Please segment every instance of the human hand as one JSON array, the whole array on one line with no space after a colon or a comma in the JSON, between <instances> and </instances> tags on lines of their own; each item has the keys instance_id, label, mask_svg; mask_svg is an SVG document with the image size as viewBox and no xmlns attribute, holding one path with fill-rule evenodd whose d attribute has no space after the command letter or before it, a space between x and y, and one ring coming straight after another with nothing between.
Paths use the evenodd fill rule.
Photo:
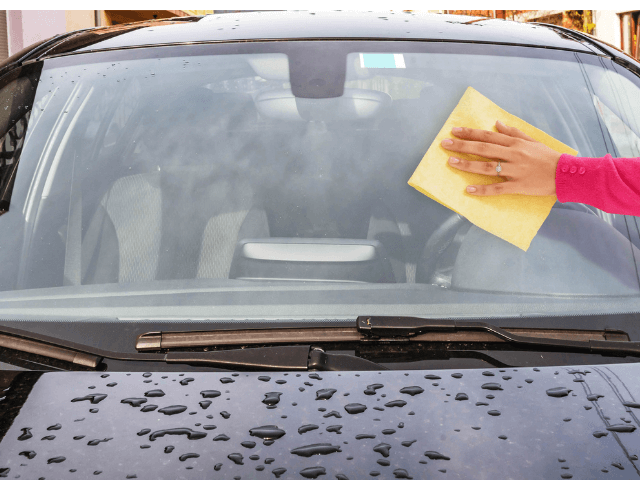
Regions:
<instances>
[{"instance_id":1,"label":"human hand","mask_svg":"<svg viewBox=\"0 0 640 480\"><path fill-rule=\"evenodd\" d=\"M502 168L499 176L507 181L486 185L467 186L467 193L480 196L507 194L543 195L555 195L555 177L557 165L561 154L528 136L516 128L507 126L497 120L496 127L499 133L477 129L463 128L453 128L451 133L460 139L444 139L441 144L443 148L456 152L471 154L493 159L498 161L471 161L454 157L449 157L449 165L454 168L469 172L492 176L498 176L496 169L499 160Z\"/></svg>"}]
</instances>

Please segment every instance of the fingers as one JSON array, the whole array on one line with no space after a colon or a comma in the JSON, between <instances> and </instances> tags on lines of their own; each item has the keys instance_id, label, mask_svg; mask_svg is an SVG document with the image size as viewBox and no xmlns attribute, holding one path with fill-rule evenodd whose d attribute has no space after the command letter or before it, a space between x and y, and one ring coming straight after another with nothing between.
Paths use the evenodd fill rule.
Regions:
<instances>
[{"instance_id":1,"label":"fingers","mask_svg":"<svg viewBox=\"0 0 640 480\"><path fill-rule=\"evenodd\" d=\"M534 139L525 134L521 131L515 127L505 125L498 120L495 125L499 132L513 138L513 137L523 139L529 141L535 141Z\"/></svg>"},{"instance_id":2,"label":"fingers","mask_svg":"<svg viewBox=\"0 0 640 480\"><path fill-rule=\"evenodd\" d=\"M455 157L449 157L449 165L457 169L472 173L495 176L499 176L496 168L499 162L491 161L472 161L463 159L459 159ZM505 177L511 177L510 173L514 166L504 162L500 164L501 168L500 176Z\"/></svg>"},{"instance_id":3,"label":"fingers","mask_svg":"<svg viewBox=\"0 0 640 480\"><path fill-rule=\"evenodd\" d=\"M487 158L491 158L503 160L507 160L511 157L509 148L505 146L475 141L470 141L455 139L445 139L440 143L445 149L461 153L477 155Z\"/></svg>"},{"instance_id":4,"label":"fingers","mask_svg":"<svg viewBox=\"0 0 640 480\"><path fill-rule=\"evenodd\" d=\"M523 193L517 183L510 181L501 182L487 185L478 185L468 186L466 189L466 193L477 196L488 196L508 194L514 194Z\"/></svg>"},{"instance_id":5,"label":"fingers","mask_svg":"<svg viewBox=\"0 0 640 480\"><path fill-rule=\"evenodd\" d=\"M515 138L504 133L496 133L496 132L478 129L456 127L452 129L452 133L457 137L461 139L473 141L482 142L505 146L511 146L516 142Z\"/></svg>"}]
</instances>

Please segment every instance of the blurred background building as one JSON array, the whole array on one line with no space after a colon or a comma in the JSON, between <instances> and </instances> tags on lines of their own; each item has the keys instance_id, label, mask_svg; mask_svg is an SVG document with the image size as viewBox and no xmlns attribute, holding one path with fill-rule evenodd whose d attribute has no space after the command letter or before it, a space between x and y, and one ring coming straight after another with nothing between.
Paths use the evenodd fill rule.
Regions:
<instances>
[{"instance_id":1,"label":"blurred background building","mask_svg":"<svg viewBox=\"0 0 640 480\"><path fill-rule=\"evenodd\" d=\"M0 61L37 41L43 40L64 32L99 26L122 24L139 21L215 13L234 13L240 10L55 10L0 10ZM640 5L637 10L428 10L433 13L445 13L487 17L522 22L533 22L554 24L589 33L606 42L624 51L635 58L640 59L639 43L640 31Z\"/></svg>"}]
</instances>

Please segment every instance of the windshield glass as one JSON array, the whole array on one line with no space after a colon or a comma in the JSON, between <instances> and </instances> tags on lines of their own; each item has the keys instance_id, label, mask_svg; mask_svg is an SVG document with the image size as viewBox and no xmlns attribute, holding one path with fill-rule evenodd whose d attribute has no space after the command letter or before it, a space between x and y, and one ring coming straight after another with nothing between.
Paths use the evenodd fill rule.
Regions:
<instances>
[{"instance_id":1,"label":"windshield glass","mask_svg":"<svg viewBox=\"0 0 640 480\"><path fill-rule=\"evenodd\" d=\"M637 311L639 242L634 218L610 214L582 204L556 204L527 252L486 232L410 187L407 181L469 85L506 110L577 150L580 156L640 156L639 78L603 58L566 51L501 46L396 42L277 42L252 44L167 47L77 55L44 61L31 110L4 136L3 147L4 171L19 161L7 212L0 217L0 311L7 315L108 316L122 318L347 318L369 313L413 315L523 315ZM21 148L9 148L17 137Z\"/></svg>"}]
</instances>

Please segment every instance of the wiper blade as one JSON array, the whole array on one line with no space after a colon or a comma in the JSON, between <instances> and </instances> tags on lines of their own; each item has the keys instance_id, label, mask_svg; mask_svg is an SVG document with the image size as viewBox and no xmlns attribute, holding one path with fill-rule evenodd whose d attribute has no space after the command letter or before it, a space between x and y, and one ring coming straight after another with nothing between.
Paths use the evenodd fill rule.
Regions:
<instances>
[{"instance_id":1,"label":"wiper blade","mask_svg":"<svg viewBox=\"0 0 640 480\"><path fill-rule=\"evenodd\" d=\"M202 352L171 352L156 354L111 352L13 328L2 326L0 330L0 347L37 355L95 369L99 368L103 359L125 361L153 362L207 366L228 369L285 370L298 370L302 371L313 370L330 371L361 370L387 370L387 368L365 359L346 355L327 353L318 348L313 348L309 345L264 347Z\"/></svg>"},{"instance_id":2,"label":"wiper blade","mask_svg":"<svg viewBox=\"0 0 640 480\"><path fill-rule=\"evenodd\" d=\"M525 350L536 350L540 349L552 351L586 353L619 356L629 356L640 357L640 342L597 340L580 341L564 339L547 338L514 334L489 323L473 321L435 320L412 317L372 316L360 316L357 321L357 329L368 337L375 338L413 337L430 332L453 333L478 331L487 333L503 341Z\"/></svg>"}]
</instances>

